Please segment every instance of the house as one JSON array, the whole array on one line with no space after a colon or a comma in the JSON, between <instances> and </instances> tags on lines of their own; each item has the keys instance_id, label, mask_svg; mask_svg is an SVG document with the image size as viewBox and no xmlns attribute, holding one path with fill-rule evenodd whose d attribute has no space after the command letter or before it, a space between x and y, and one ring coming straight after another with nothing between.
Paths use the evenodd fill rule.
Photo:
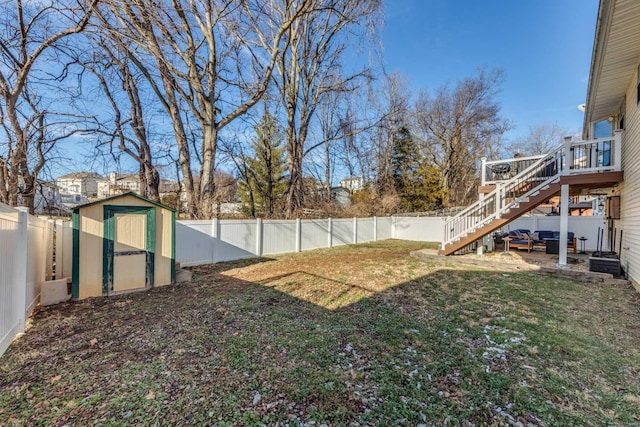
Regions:
<instances>
[{"instance_id":1,"label":"house","mask_svg":"<svg viewBox=\"0 0 640 427\"><path fill-rule=\"evenodd\" d=\"M481 159L481 185L479 189L479 200L446 222L441 253L448 255L455 253L555 196L560 195L560 242L567 242L570 196L591 196L598 200L596 207L600 210L600 202L604 201L606 229L625 230L620 246L612 249L621 250L621 263L631 281L638 287L640 282L640 157L640 4L637 0L600 0L590 71L582 139L567 138L555 149L545 155L495 160ZM559 265L567 265L567 244L560 244Z\"/></svg>"},{"instance_id":2,"label":"house","mask_svg":"<svg viewBox=\"0 0 640 427\"><path fill-rule=\"evenodd\" d=\"M64 208L62 204L61 196L58 188L55 183L37 180L36 190L34 198L34 212L39 215L44 214L55 215L59 215L64 212Z\"/></svg>"},{"instance_id":3,"label":"house","mask_svg":"<svg viewBox=\"0 0 640 427\"><path fill-rule=\"evenodd\" d=\"M361 190L364 186L364 177L360 176L361 177L351 177L340 180L340 187L347 189L351 193Z\"/></svg>"},{"instance_id":4,"label":"house","mask_svg":"<svg viewBox=\"0 0 640 427\"><path fill-rule=\"evenodd\" d=\"M109 192L109 196L115 195L128 192L133 192L139 195L141 191L141 187L140 176L137 174L120 174L112 171L109 175L109 180L108 184Z\"/></svg>"},{"instance_id":5,"label":"house","mask_svg":"<svg viewBox=\"0 0 640 427\"><path fill-rule=\"evenodd\" d=\"M344 208L348 208L351 204L351 192L347 188L340 186L336 187L332 187L330 191L331 193L331 200L338 204L340 206Z\"/></svg>"},{"instance_id":6,"label":"house","mask_svg":"<svg viewBox=\"0 0 640 427\"><path fill-rule=\"evenodd\" d=\"M59 188L60 194L67 195L81 195L87 197L97 197L98 193L98 183L102 178L100 175L94 172L74 172L58 177L56 180L56 184Z\"/></svg>"},{"instance_id":7,"label":"house","mask_svg":"<svg viewBox=\"0 0 640 427\"><path fill-rule=\"evenodd\" d=\"M625 268L628 278L640 289L640 172L639 164L640 160L640 2L633 0L600 0L592 57L583 130L583 137L592 139L617 133L621 135L621 168L624 172L624 180L607 193L607 217L611 217L613 227L624 232L621 244L621 264ZM606 149L601 155L607 156Z\"/></svg>"}]
</instances>

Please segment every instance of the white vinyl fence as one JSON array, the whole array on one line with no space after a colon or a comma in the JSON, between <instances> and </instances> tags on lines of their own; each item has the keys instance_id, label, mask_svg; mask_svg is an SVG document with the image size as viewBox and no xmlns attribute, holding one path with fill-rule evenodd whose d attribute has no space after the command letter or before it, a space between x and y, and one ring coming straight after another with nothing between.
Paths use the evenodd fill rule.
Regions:
<instances>
[{"instance_id":1,"label":"white vinyl fence","mask_svg":"<svg viewBox=\"0 0 640 427\"><path fill-rule=\"evenodd\" d=\"M180 221L176 222L176 260L184 266L190 266L269 255L294 252L381 240L392 238L398 239L442 243L446 217L386 217L380 218L327 219L303 220L214 220ZM597 234L598 227L602 228L606 225L603 217L588 216L570 216L569 221L569 231L574 232L576 237L587 237L586 250L596 250ZM518 228L559 231L560 216L527 216L517 219L502 229L505 231ZM491 236L486 236L488 242Z\"/></svg>"},{"instance_id":2,"label":"white vinyl fence","mask_svg":"<svg viewBox=\"0 0 640 427\"><path fill-rule=\"evenodd\" d=\"M392 238L393 218L376 218L328 219L300 220L193 220L176 222L176 260L184 266L189 266L300 251L382 240Z\"/></svg>"},{"instance_id":3,"label":"white vinyl fence","mask_svg":"<svg viewBox=\"0 0 640 427\"><path fill-rule=\"evenodd\" d=\"M51 280L53 273L53 253L54 247L53 222L45 220L29 215L26 211L11 208L0 203L0 356L5 351L15 336L24 330L26 320L39 301L41 284L46 280Z\"/></svg>"}]
</instances>

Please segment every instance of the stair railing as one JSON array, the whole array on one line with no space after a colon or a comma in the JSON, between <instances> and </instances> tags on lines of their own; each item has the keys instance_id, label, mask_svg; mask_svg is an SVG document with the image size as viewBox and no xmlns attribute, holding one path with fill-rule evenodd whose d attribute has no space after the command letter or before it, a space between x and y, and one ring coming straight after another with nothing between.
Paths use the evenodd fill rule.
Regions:
<instances>
[{"instance_id":1,"label":"stair railing","mask_svg":"<svg viewBox=\"0 0 640 427\"><path fill-rule=\"evenodd\" d=\"M442 248L482 226L500 217L515 205L521 202L524 195L529 195L548 184L553 178L557 178L562 172L564 161L564 153L568 145L565 143L550 152L506 182L498 182L495 189L476 202L445 222L445 234Z\"/></svg>"}]
</instances>

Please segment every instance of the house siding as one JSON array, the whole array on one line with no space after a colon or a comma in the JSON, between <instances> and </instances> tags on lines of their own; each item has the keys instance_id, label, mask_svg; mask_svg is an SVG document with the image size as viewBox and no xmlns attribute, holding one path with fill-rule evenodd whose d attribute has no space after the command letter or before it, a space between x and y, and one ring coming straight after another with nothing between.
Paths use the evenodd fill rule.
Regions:
<instances>
[{"instance_id":1,"label":"house siding","mask_svg":"<svg viewBox=\"0 0 640 427\"><path fill-rule=\"evenodd\" d=\"M637 103L636 84L638 75L634 73L626 92L625 109L625 130L623 135L622 152L622 167L624 171L624 183L620 185L621 205L621 220L616 222L616 227L623 230L623 237L621 259L622 265L625 269L629 278L637 289L640 290L640 166L640 109Z\"/></svg>"}]
</instances>

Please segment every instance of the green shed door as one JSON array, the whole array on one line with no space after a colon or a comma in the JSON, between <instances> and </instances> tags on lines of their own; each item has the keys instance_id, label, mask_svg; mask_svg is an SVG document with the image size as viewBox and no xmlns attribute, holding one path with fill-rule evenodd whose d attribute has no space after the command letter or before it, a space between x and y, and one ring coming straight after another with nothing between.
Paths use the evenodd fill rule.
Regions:
<instances>
[{"instance_id":1,"label":"green shed door","mask_svg":"<svg viewBox=\"0 0 640 427\"><path fill-rule=\"evenodd\" d=\"M105 205L104 209L103 268L103 294L108 295L114 293L124 292L154 287L155 248L155 207L119 206L113 206Z\"/></svg>"}]
</instances>

